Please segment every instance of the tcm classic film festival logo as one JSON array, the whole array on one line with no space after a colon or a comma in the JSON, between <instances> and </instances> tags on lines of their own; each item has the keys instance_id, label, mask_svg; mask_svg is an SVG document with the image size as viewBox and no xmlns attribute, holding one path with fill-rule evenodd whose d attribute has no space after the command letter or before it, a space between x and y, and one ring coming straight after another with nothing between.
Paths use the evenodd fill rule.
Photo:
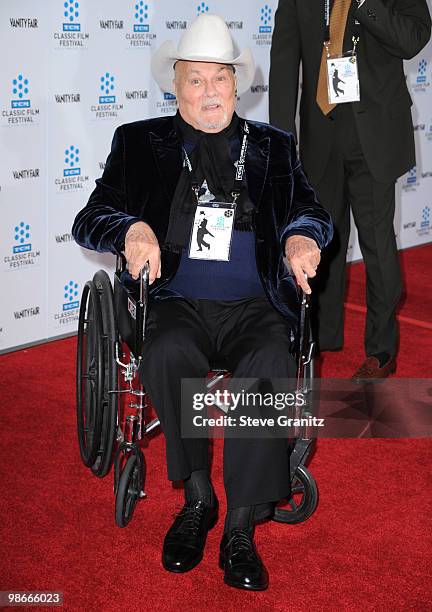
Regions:
<instances>
[{"instance_id":1,"label":"tcm classic film festival logo","mask_svg":"<svg viewBox=\"0 0 432 612\"><path fill-rule=\"evenodd\" d=\"M131 16L132 14L132 22L130 30L126 33L125 38L129 48L134 48L150 47L156 42L156 34L151 31L150 18L151 4L143 0L135 0L132 5Z\"/></svg>"},{"instance_id":2,"label":"tcm classic film festival logo","mask_svg":"<svg viewBox=\"0 0 432 612\"><path fill-rule=\"evenodd\" d=\"M69 280L63 287L63 297L60 310L54 314L54 320L57 326L60 327L75 324L78 320L79 316L80 298L80 288L78 283L73 280Z\"/></svg>"},{"instance_id":3,"label":"tcm classic film festival logo","mask_svg":"<svg viewBox=\"0 0 432 612\"><path fill-rule=\"evenodd\" d=\"M412 229L416 228L416 233L418 237L428 236L432 233L431 216L431 208L428 204L421 209L420 219L414 220L404 224L403 229L405 230Z\"/></svg>"},{"instance_id":4,"label":"tcm classic film festival logo","mask_svg":"<svg viewBox=\"0 0 432 612\"><path fill-rule=\"evenodd\" d=\"M419 186L421 181L427 180L432 178L432 170L425 170L419 174L416 165L408 171L405 181L402 186L404 192L416 192Z\"/></svg>"},{"instance_id":5,"label":"tcm classic film festival logo","mask_svg":"<svg viewBox=\"0 0 432 612\"><path fill-rule=\"evenodd\" d=\"M62 175L55 179L55 184L59 192L68 191L79 189L83 189L89 181L89 177L81 173L80 149L73 144L64 149L63 168Z\"/></svg>"},{"instance_id":6,"label":"tcm classic film festival logo","mask_svg":"<svg viewBox=\"0 0 432 612\"><path fill-rule=\"evenodd\" d=\"M90 109L94 119L106 119L117 118L119 115L119 111L123 111L123 104L117 103L116 90L116 80L114 75L107 71L99 77L98 84L98 90L99 94L97 103L92 105Z\"/></svg>"},{"instance_id":7,"label":"tcm classic film festival logo","mask_svg":"<svg viewBox=\"0 0 432 612\"><path fill-rule=\"evenodd\" d=\"M253 34L252 38L257 46L271 45L272 33L272 29L274 13L272 6L267 3L261 6L259 15L258 32Z\"/></svg>"},{"instance_id":8,"label":"tcm classic film festival logo","mask_svg":"<svg viewBox=\"0 0 432 612\"><path fill-rule=\"evenodd\" d=\"M37 265L39 263L40 251L35 249L32 244L30 226L27 222L20 220L13 229L13 241L9 252L4 257L3 261L4 265L7 270L13 270L22 269L26 267Z\"/></svg>"},{"instance_id":9,"label":"tcm classic film festival logo","mask_svg":"<svg viewBox=\"0 0 432 612\"><path fill-rule=\"evenodd\" d=\"M429 65L426 59L423 58L419 60L417 72L412 83L412 89L414 93L419 93L428 91L430 85L430 81L428 77L428 67Z\"/></svg>"},{"instance_id":10,"label":"tcm classic film festival logo","mask_svg":"<svg viewBox=\"0 0 432 612\"><path fill-rule=\"evenodd\" d=\"M167 114L174 114L176 111L176 96L168 92L164 92L166 93L161 94L162 99L156 102L156 108L160 115Z\"/></svg>"},{"instance_id":11,"label":"tcm classic film festival logo","mask_svg":"<svg viewBox=\"0 0 432 612\"><path fill-rule=\"evenodd\" d=\"M419 184L417 172L417 167L415 166L409 170L406 176L405 182L401 185L404 192L416 192L417 188Z\"/></svg>"},{"instance_id":12,"label":"tcm classic film festival logo","mask_svg":"<svg viewBox=\"0 0 432 612\"><path fill-rule=\"evenodd\" d=\"M89 39L89 33L82 31L80 16L80 3L76 0L58 0L58 6L63 10L62 21L59 31L54 32L54 38L57 48L73 48L78 49L86 47L86 44Z\"/></svg>"},{"instance_id":13,"label":"tcm classic film festival logo","mask_svg":"<svg viewBox=\"0 0 432 612\"><path fill-rule=\"evenodd\" d=\"M7 125L30 124L37 124L40 111L32 105L30 94L30 78L24 73L18 73L11 81L11 91L10 107L2 110L2 115Z\"/></svg>"},{"instance_id":14,"label":"tcm classic film festival logo","mask_svg":"<svg viewBox=\"0 0 432 612\"><path fill-rule=\"evenodd\" d=\"M431 210L430 206L425 206L423 209L421 214L420 227L417 231L418 236L422 236L429 235L432 229L431 224Z\"/></svg>"},{"instance_id":15,"label":"tcm classic film festival logo","mask_svg":"<svg viewBox=\"0 0 432 612\"><path fill-rule=\"evenodd\" d=\"M119 112L123 111L124 107L123 104L118 102L118 97L116 93L116 77L108 71L99 77L98 84L98 91L99 95L96 104L91 105L90 110L94 119L111 119L119 117ZM125 99L129 102L148 100L148 90L135 90L126 90L124 93Z\"/></svg>"}]
</instances>

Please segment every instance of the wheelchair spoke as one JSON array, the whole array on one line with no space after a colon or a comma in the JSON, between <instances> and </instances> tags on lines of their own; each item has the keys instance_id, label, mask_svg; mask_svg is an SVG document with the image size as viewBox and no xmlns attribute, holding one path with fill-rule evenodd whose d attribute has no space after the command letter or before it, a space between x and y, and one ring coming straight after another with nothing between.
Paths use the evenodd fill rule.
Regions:
<instances>
[{"instance_id":1,"label":"wheelchair spoke","mask_svg":"<svg viewBox=\"0 0 432 612\"><path fill-rule=\"evenodd\" d=\"M288 503L291 507L292 511L294 511L294 512L298 510L298 507L296 503L293 498L291 498Z\"/></svg>"}]
</instances>

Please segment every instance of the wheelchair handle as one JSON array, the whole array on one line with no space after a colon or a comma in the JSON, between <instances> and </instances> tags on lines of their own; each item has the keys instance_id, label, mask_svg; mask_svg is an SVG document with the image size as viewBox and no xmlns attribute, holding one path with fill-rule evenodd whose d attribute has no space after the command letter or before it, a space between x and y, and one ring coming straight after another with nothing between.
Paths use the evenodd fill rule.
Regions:
<instances>
[{"instance_id":1,"label":"wheelchair handle","mask_svg":"<svg viewBox=\"0 0 432 612\"><path fill-rule=\"evenodd\" d=\"M140 292L140 301L147 304L148 289L149 283L149 262L147 261L144 265L139 274Z\"/></svg>"},{"instance_id":2,"label":"wheelchair handle","mask_svg":"<svg viewBox=\"0 0 432 612\"><path fill-rule=\"evenodd\" d=\"M303 376L305 366L311 361L312 355L311 351L313 344L311 341L311 325L310 318L311 298L310 294L306 294L302 288L299 292L300 302L299 330L298 343L297 383L299 384Z\"/></svg>"},{"instance_id":3,"label":"wheelchair handle","mask_svg":"<svg viewBox=\"0 0 432 612\"><path fill-rule=\"evenodd\" d=\"M140 292L140 301L143 302L146 300L148 290L149 272L149 262L147 261L144 265L139 274ZM127 261L125 256L122 252L117 254L116 263L116 272L121 273L127 270Z\"/></svg>"}]
</instances>

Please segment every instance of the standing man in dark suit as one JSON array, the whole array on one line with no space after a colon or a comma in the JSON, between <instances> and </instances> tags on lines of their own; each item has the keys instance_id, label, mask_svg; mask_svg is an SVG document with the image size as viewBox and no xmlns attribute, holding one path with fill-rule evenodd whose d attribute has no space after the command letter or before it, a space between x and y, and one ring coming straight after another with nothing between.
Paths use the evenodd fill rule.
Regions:
<instances>
[{"instance_id":1,"label":"standing man in dark suit","mask_svg":"<svg viewBox=\"0 0 432 612\"><path fill-rule=\"evenodd\" d=\"M401 294L401 278L393 224L395 205L395 180L415 164L414 134L410 107L412 103L405 81L402 59L410 59L420 52L430 38L431 20L426 0L280 0L276 14L271 53L270 86L270 122L278 127L295 132L300 61L302 65L302 92L300 106L300 153L304 167L321 200L332 215L336 231L334 240L324 257L319 282L318 337L320 350L337 350L343 346L343 303L345 283L345 262L350 229L350 207L353 214L366 267L367 283L366 287L367 309L365 340L366 360L352 377L355 383L385 377L395 370L398 339L396 308ZM331 63L348 52L358 75L356 94L335 103L330 97Z\"/></svg>"}]
</instances>

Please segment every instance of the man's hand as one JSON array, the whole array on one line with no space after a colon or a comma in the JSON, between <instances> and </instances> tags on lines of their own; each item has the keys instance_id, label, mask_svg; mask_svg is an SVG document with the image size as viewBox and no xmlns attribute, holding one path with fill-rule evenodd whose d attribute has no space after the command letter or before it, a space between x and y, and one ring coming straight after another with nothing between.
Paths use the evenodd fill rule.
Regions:
<instances>
[{"instance_id":1,"label":"man's hand","mask_svg":"<svg viewBox=\"0 0 432 612\"><path fill-rule=\"evenodd\" d=\"M320 252L315 241L310 238L298 235L293 235L286 240L285 247L285 255L288 261L300 287L308 294L311 294L311 289L306 279L305 274L309 277L314 277L316 274L316 270L320 261Z\"/></svg>"},{"instance_id":2,"label":"man's hand","mask_svg":"<svg viewBox=\"0 0 432 612\"><path fill-rule=\"evenodd\" d=\"M148 260L149 263L149 284L152 284L156 278L160 278L161 274L161 259L158 241L153 231L149 225L141 221L135 223L129 227L125 237L125 255L128 266L128 271L134 279L137 279L140 271Z\"/></svg>"}]
</instances>

